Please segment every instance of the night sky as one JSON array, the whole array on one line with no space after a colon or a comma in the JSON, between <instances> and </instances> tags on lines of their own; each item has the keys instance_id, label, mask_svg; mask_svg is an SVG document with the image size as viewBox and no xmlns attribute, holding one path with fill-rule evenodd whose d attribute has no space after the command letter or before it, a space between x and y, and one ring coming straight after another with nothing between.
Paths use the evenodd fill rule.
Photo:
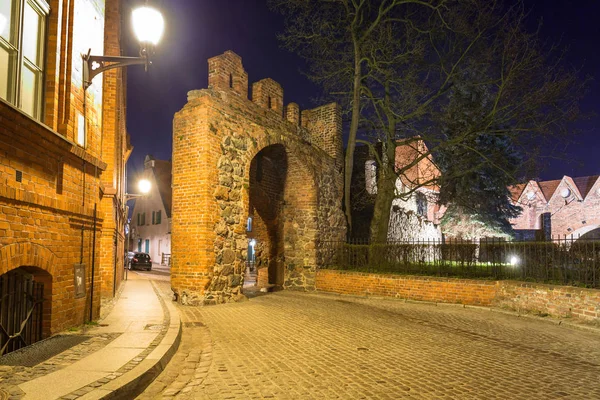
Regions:
<instances>
[{"instance_id":1,"label":"night sky","mask_svg":"<svg viewBox=\"0 0 600 400\"><path fill-rule=\"evenodd\" d=\"M174 114L186 104L188 91L207 87L207 59L231 49L241 56L251 83L270 76L284 87L285 104L296 101L302 109L314 107L313 99L319 96L319 89L299 72L304 66L301 59L280 47L275 34L283 30L283 22L280 16L269 11L264 0L150 0L149 3L161 9L166 20L166 31L153 59L154 63L146 74L140 66L128 67L128 99L127 124L134 150L128 164L129 183L133 182L136 172L143 170L143 158L150 153L158 159L171 159L172 145L172 122ZM542 37L546 42L557 43L568 48L567 62L581 70L582 77L589 75L600 78L600 47L598 43L600 36L600 0L524 0L529 11L528 26L533 30L543 18ZM600 174L600 136L600 116L594 116L579 123L577 127L585 131L564 152L560 159L555 160L539 175L542 180L559 179L564 175L581 176ZM581 105L582 111L588 113L598 111L600 102L600 82L596 80L591 83L589 93ZM128 41L124 55L136 55L138 48L125 18L124 38ZM140 3L140 0L126 0L126 7Z\"/></svg>"}]
</instances>

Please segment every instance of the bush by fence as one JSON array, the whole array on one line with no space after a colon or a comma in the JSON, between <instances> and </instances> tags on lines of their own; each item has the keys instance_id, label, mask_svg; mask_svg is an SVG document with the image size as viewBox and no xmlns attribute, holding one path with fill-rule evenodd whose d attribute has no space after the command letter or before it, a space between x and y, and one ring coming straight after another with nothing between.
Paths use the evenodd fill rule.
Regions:
<instances>
[{"instance_id":1,"label":"bush by fence","mask_svg":"<svg viewBox=\"0 0 600 400\"><path fill-rule=\"evenodd\" d=\"M600 241L594 240L564 238L541 242L524 242L488 240L478 242L429 240L406 242L369 243L365 241L339 242L322 242L320 248L321 268L380 273L391 273L472 278L510 279L600 288Z\"/></svg>"}]
</instances>

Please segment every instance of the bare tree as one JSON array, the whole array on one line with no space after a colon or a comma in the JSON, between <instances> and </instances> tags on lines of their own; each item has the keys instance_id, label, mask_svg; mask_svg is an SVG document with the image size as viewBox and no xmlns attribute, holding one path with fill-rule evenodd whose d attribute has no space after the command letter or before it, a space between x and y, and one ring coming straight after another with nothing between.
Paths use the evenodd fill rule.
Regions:
<instances>
[{"instance_id":1,"label":"bare tree","mask_svg":"<svg viewBox=\"0 0 600 400\"><path fill-rule=\"evenodd\" d=\"M537 154L546 143L569 138L568 124L578 117L578 104L586 82L578 80L577 71L565 69L556 48L545 48L537 33L529 33L524 28L525 11L521 3L507 8L500 1L478 0L417 1L301 0L278 0L278 4L286 10L288 29L283 38L287 46L306 58L311 68L311 77L346 105L351 122L345 167L345 211L351 228L350 185L356 139L371 146L379 167L377 191L370 231L371 240L386 241L391 204L397 196L409 197L421 187L435 185L440 188L438 203L460 208L461 214L471 213L491 222L505 221L519 211L509 204L507 186L515 183L535 167ZM425 161L435 162L442 173L416 177L409 172ZM396 158L397 145L414 147L413 158L398 163ZM408 189L401 193L396 191L396 181L400 177Z\"/></svg>"}]
</instances>

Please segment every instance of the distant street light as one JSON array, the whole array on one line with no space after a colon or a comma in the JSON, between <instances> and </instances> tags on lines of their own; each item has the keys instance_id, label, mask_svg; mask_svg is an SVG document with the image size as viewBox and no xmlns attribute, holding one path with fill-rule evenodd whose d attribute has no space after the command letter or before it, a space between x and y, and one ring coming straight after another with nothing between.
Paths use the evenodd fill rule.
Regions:
<instances>
[{"instance_id":1,"label":"distant street light","mask_svg":"<svg viewBox=\"0 0 600 400\"><path fill-rule=\"evenodd\" d=\"M161 38L164 31L164 20L161 13L154 8L145 5L132 11L132 23L134 32L140 44L140 57L105 56L100 56L90 55L91 49L86 54L82 55L83 61L83 84L84 90L90 86L94 77L99 74L110 69L125 67L131 65L144 64L146 71L151 63L150 57L154 54L153 48L157 45Z\"/></svg>"},{"instance_id":2,"label":"distant street light","mask_svg":"<svg viewBox=\"0 0 600 400\"><path fill-rule=\"evenodd\" d=\"M138 190L141 192L137 194L132 194L126 193L124 196L126 202L133 199L140 198L145 196L151 191L152 185L150 181L146 179L142 179L138 181ZM125 261L128 262L127 254L129 251L129 246L131 231L129 215L129 207L126 205L124 205L125 219L125 233L126 237L125 252ZM127 270L128 264L125 267L125 278L127 281Z\"/></svg>"}]
</instances>

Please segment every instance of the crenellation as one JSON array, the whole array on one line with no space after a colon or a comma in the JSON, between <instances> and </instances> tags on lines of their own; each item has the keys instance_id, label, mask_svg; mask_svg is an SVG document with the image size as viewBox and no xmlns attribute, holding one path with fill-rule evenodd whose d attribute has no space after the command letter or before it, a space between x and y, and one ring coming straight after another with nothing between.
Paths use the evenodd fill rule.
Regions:
<instances>
[{"instance_id":1,"label":"crenellation","mask_svg":"<svg viewBox=\"0 0 600 400\"><path fill-rule=\"evenodd\" d=\"M244 98L248 99L248 73L243 69L242 61L240 56L231 51L227 51L223 54L212 58L208 60L209 70L209 88L214 89L229 91L233 92Z\"/></svg>"},{"instance_id":2,"label":"crenellation","mask_svg":"<svg viewBox=\"0 0 600 400\"><path fill-rule=\"evenodd\" d=\"M291 122L295 126L299 126L300 124L300 108L298 104L292 102L287 105L285 109L285 116L287 121Z\"/></svg>"},{"instance_id":3,"label":"crenellation","mask_svg":"<svg viewBox=\"0 0 600 400\"><path fill-rule=\"evenodd\" d=\"M270 78L266 78L252 84L252 101L256 104L262 107L275 112L283 118L283 89L280 84Z\"/></svg>"}]
</instances>

